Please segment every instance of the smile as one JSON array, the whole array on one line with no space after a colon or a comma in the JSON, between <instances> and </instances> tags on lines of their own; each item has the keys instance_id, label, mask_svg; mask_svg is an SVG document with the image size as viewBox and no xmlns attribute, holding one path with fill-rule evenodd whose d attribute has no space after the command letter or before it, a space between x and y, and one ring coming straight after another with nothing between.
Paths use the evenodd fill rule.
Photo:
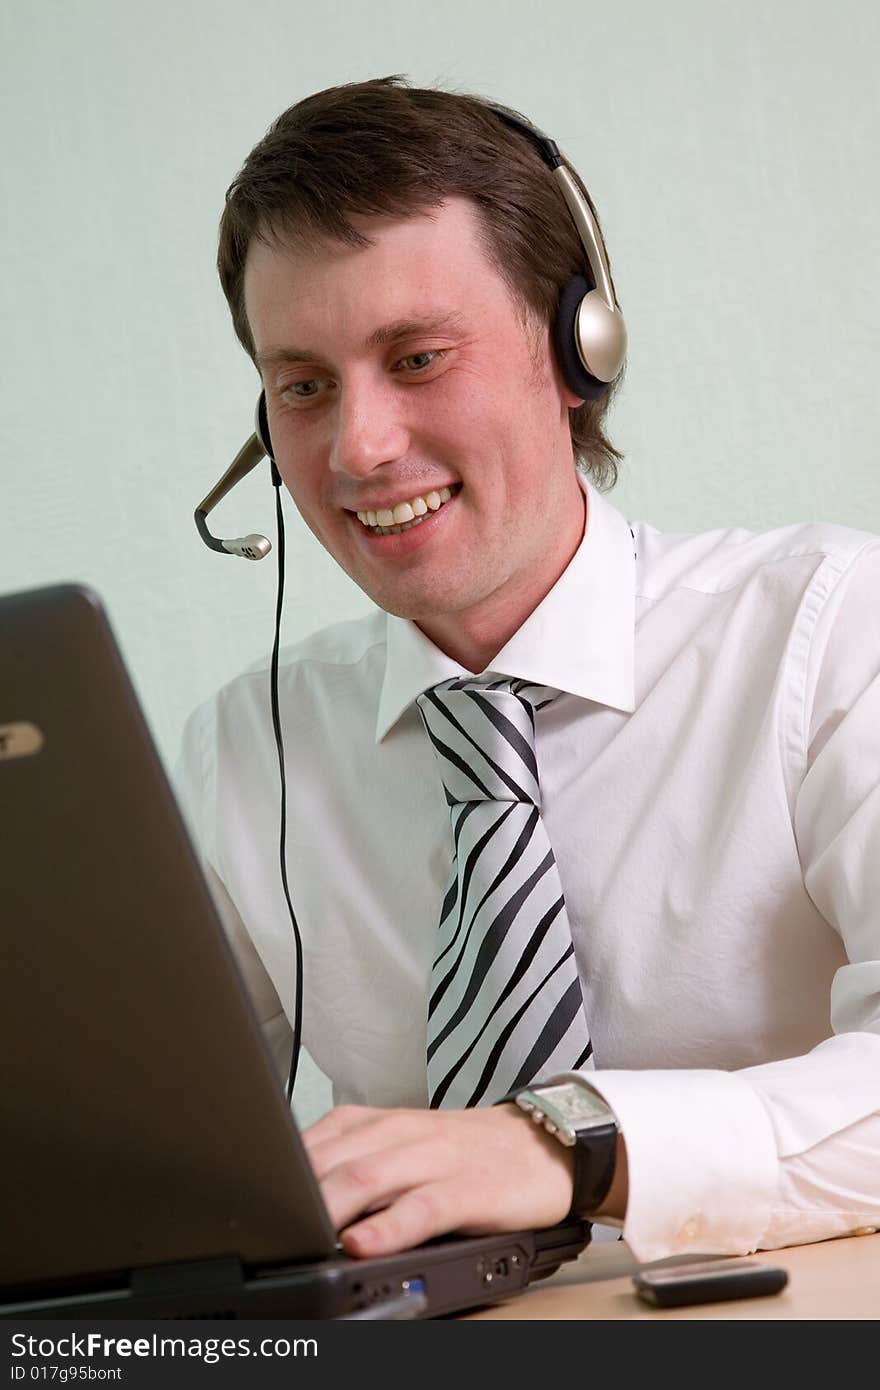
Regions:
<instances>
[{"instance_id":1,"label":"smile","mask_svg":"<svg viewBox=\"0 0 880 1390\"><path fill-rule=\"evenodd\" d=\"M360 511L355 514L362 525L376 535L397 534L418 525L429 515L437 511L460 490L461 484L456 484L451 487L446 486L398 503L391 509L384 509Z\"/></svg>"}]
</instances>

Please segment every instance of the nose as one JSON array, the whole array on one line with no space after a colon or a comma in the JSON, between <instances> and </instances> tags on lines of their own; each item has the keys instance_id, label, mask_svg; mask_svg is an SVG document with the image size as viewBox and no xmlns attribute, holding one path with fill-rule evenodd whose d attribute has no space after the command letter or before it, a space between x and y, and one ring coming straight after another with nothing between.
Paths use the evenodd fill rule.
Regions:
<instances>
[{"instance_id":1,"label":"nose","mask_svg":"<svg viewBox=\"0 0 880 1390\"><path fill-rule=\"evenodd\" d=\"M403 417L403 404L390 384L363 380L349 380L341 387L335 409L330 457L330 470L354 477L365 477L384 464L393 462L404 456L409 449L410 433Z\"/></svg>"}]
</instances>

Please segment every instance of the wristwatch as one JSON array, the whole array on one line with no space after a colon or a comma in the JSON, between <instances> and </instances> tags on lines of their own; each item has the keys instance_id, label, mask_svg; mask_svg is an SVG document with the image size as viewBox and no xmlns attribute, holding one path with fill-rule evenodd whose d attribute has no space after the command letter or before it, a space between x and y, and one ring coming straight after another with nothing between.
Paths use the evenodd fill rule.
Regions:
<instances>
[{"instance_id":1,"label":"wristwatch","mask_svg":"<svg viewBox=\"0 0 880 1390\"><path fill-rule=\"evenodd\" d=\"M521 1090L508 1097L563 1144L575 1150L573 1199L568 1217L588 1218L599 1208L607 1196L614 1178L619 1128L614 1113L601 1096L577 1075L563 1075Z\"/></svg>"}]
</instances>

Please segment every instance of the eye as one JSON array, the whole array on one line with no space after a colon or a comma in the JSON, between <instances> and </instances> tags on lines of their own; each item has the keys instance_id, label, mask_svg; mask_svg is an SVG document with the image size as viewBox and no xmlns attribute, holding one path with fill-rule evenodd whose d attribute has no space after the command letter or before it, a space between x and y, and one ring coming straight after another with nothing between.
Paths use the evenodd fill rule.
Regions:
<instances>
[{"instance_id":1,"label":"eye","mask_svg":"<svg viewBox=\"0 0 880 1390\"><path fill-rule=\"evenodd\" d=\"M321 383L319 379L309 379L309 380L294 382L287 388L298 399L309 399L317 394Z\"/></svg>"},{"instance_id":2,"label":"eye","mask_svg":"<svg viewBox=\"0 0 880 1390\"><path fill-rule=\"evenodd\" d=\"M431 367L439 363L445 354L444 350L439 349L435 350L424 350L410 354L402 358L396 366L403 367L405 371L411 374L416 374L427 371Z\"/></svg>"},{"instance_id":3,"label":"eye","mask_svg":"<svg viewBox=\"0 0 880 1390\"><path fill-rule=\"evenodd\" d=\"M317 378L290 380L278 384L276 388L278 399L290 408L303 408L321 403L335 384L331 378Z\"/></svg>"}]
</instances>

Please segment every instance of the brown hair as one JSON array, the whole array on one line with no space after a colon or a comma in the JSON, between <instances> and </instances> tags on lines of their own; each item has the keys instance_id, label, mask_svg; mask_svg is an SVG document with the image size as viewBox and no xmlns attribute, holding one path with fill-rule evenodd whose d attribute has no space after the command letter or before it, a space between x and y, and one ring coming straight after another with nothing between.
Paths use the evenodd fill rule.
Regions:
<instances>
[{"instance_id":1,"label":"brown hair","mask_svg":"<svg viewBox=\"0 0 880 1390\"><path fill-rule=\"evenodd\" d=\"M357 247L369 244L348 219L353 215L400 218L424 211L455 195L469 198L479 209L487 255L526 314L549 326L554 317L561 288L578 272L592 279L580 239L555 181L527 136L508 127L479 97L411 86L400 75L331 88L309 96L283 113L251 152L227 193L219 234L218 271L239 340L253 359L255 348L245 312L243 286L246 256L252 239L331 238ZM621 454L608 440L602 428L612 397L622 379L622 371L601 398L569 411L573 452L600 487L613 487Z\"/></svg>"}]
</instances>

